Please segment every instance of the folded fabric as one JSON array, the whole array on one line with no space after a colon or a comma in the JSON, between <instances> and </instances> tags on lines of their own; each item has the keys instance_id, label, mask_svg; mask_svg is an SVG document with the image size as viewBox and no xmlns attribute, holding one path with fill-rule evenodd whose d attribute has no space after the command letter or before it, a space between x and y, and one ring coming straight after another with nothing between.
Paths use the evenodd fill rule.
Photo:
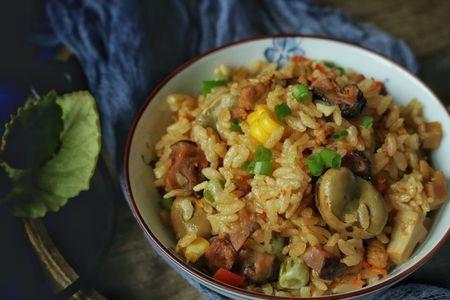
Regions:
<instances>
[{"instance_id":1,"label":"folded fabric","mask_svg":"<svg viewBox=\"0 0 450 300\"><path fill-rule=\"evenodd\" d=\"M352 42L366 47L390 57L415 73L418 67L411 51L405 43L388 35L371 25L365 23L355 24L346 14L333 9L321 7L309 1L295 0L288 1L252 0L241 1L237 0L147 1L142 2L117 0L104 1L98 0L49 0L47 4L47 14L53 31L39 37L41 44L53 45L59 42L64 44L77 56L88 80L90 88L96 97L101 114L104 143L104 151L111 170L123 185L122 160L125 140L135 114L151 90L161 78L178 65L200 52L237 40L257 35L284 33L294 33L330 36ZM224 299L217 294L202 287L188 279L194 287L198 288L208 299ZM409 294L410 287L389 290L386 295L416 295L416 291ZM448 292L443 289L439 292Z\"/></svg>"}]
</instances>

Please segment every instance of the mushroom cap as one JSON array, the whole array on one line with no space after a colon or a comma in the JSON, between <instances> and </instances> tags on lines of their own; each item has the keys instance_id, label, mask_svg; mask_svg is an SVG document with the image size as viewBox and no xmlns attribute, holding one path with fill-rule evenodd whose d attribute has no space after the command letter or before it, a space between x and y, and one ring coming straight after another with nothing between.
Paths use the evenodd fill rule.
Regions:
<instances>
[{"instance_id":1,"label":"mushroom cap","mask_svg":"<svg viewBox=\"0 0 450 300\"><path fill-rule=\"evenodd\" d=\"M319 179L316 186L316 203L320 213L325 221L329 226L337 231L356 238L369 239L381 233L387 221L388 215L388 211L384 199L371 183L355 175L347 168L342 167L337 169L333 168L326 171ZM366 206L368 212L369 220L364 223L369 225L363 228L358 217L358 210L362 204Z\"/></svg>"}]
</instances>

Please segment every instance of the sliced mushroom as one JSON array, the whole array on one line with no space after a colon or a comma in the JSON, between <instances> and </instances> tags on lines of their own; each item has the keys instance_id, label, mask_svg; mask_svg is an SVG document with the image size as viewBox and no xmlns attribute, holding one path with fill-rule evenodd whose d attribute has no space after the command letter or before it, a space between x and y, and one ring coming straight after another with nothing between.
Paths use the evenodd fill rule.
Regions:
<instances>
[{"instance_id":1,"label":"sliced mushroom","mask_svg":"<svg viewBox=\"0 0 450 300\"><path fill-rule=\"evenodd\" d=\"M228 93L220 96L212 100L210 104L204 109L196 119L196 123L197 123L204 127L210 127L216 130L216 126L219 114L223 107L224 108L231 109L237 105L237 97L236 97Z\"/></svg>"},{"instance_id":2,"label":"sliced mushroom","mask_svg":"<svg viewBox=\"0 0 450 300\"><path fill-rule=\"evenodd\" d=\"M173 203L170 215L171 219L171 223L174 230L177 238L179 239L189 233L198 235L205 238L209 238L211 234L211 226L209 221L206 216L206 213L199 207L193 208L192 204L189 198L177 198Z\"/></svg>"},{"instance_id":3,"label":"sliced mushroom","mask_svg":"<svg viewBox=\"0 0 450 300\"><path fill-rule=\"evenodd\" d=\"M357 86L356 84L349 84L341 88L335 81L329 78L325 77L318 80L312 84L313 89L313 93L315 98L323 101L331 105L338 105L344 117L353 117L359 115L363 109L367 102L361 90Z\"/></svg>"},{"instance_id":4,"label":"sliced mushroom","mask_svg":"<svg viewBox=\"0 0 450 300\"><path fill-rule=\"evenodd\" d=\"M388 213L386 205L383 198L371 183L355 175L347 168L342 167L338 169L330 169L319 178L316 188L316 201L318 209L324 220L328 225L337 231L356 238L369 239L381 233L387 221ZM358 219L358 209L362 206L367 206L369 220L364 220L367 222L360 222ZM362 227L361 223L365 224L366 230Z\"/></svg>"}]
</instances>

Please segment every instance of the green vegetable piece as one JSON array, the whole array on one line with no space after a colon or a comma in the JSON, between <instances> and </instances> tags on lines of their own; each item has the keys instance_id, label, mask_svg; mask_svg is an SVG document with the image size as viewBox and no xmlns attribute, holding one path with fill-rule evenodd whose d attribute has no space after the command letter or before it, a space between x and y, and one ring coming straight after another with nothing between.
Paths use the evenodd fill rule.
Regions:
<instances>
[{"instance_id":1,"label":"green vegetable piece","mask_svg":"<svg viewBox=\"0 0 450 300\"><path fill-rule=\"evenodd\" d=\"M309 269L299 258L295 257L289 257L282 263L280 268L279 275L278 284L279 282L280 287L287 289L299 289L307 285L309 281Z\"/></svg>"},{"instance_id":2,"label":"green vegetable piece","mask_svg":"<svg viewBox=\"0 0 450 300\"><path fill-rule=\"evenodd\" d=\"M223 184L224 183L219 180L215 180L213 179L208 182L203 192L204 198L211 203L212 203L216 201L218 196L223 190Z\"/></svg>"},{"instance_id":3,"label":"green vegetable piece","mask_svg":"<svg viewBox=\"0 0 450 300\"><path fill-rule=\"evenodd\" d=\"M335 168L340 166L341 164L341 157L339 154L328 148L325 148L324 150L320 152L320 156L322 160L326 167L331 168Z\"/></svg>"},{"instance_id":4,"label":"green vegetable piece","mask_svg":"<svg viewBox=\"0 0 450 300\"><path fill-rule=\"evenodd\" d=\"M283 103L275 106L275 113L278 119L278 120L283 121L287 116L291 115L292 112L288 105L284 103Z\"/></svg>"},{"instance_id":5,"label":"green vegetable piece","mask_svg":"<svg viewBox=\"0 0 450 300\"><path fill-rule=\"evenodd\" d=\"M170 211L172 206L175 199L174 197L171 197L167 198L163 198L158 202L159 206L162 210L169 211Z\"/></svg>"},{"instance_id":6,"label":"green vegetable piece","mask_svg":"<svg viewBox=\"0 0 450 300\"><path fill-rule=\"evenodd\" d=\"M275 232L273 235L271 243L271 252L273 255L280 256L282 255L282 249L284 248L285 242L285 238L280 235L279 233Z\"/></svg>"},{"instance_id":7,"label":"green vegetable piece","mask_svg":"<svg viewBox=\"0 0 450 300\"><path fill-rule=\"evenodd\" d=\"M272 172L272 165L270 161L256 161L255 164L255 166L252 173L256 175L270 175Z\"/></svg>"},{"instance_id":8,"label":"green vegetable piece","mask_svg":"<svg viewBox=\"0 0 450 300\"><path fill-rule=\"evenodd\" d=\"M230 127L231 131L237 132L241 132L242 131L240 125L239 126L240 120L241 119L235 119L231 122Z\"/></svg>"},{"instance_id":9,"label":"green vegetable piece","mask_svg":"<svg viewBox=\"0 0 450 300\"><path fill-rule=\"evenodd\" d=\"M346 130L341 131L336 132L332 135L332 139L336 141L346 138L348 135L348 131Z\"/></svg>"},{"instance_id":10,"label":"green vegetable piece","mask_svg":"<svg viewBox=\"0 0 450 300\"><path fill-rule=\"evenodd\" d=\"M363 128L372 128L373 124L373 118L369 116L364 116L362 119L360 126Z\"/></svg>"},{"instance_id":11,"label":"green vegetable piece","mask_svg":"<svg viewBox=\"0 0 450 300\"><path fill-rule=\"evenodd\" d=\"M33 167L22 170L8 165L5 160L1 165L7 173L12 182L13 187L10 191L2 200L8 204L13 214L20 217L29 217L34 218L44 216L47 211L57 211L67 203L68 199L76 196L82 191L88 189L90 180L94 173L101 146L101 139L99 119L94 98L87 92L78 92L56 97L56 104L61 108L63 127L59 135L59 148L49 159L40 165L33 161L29 165ZM24 115L19 113L12 119L12 123L18 122ZM4 138L4 143L8 144L12 136L8 134ZM45 157L40 153L36 153L33 159ZM33 124L34 128L44 126L43 121L38 124ZM41 100L33 105L41 105ZM22 137L13 137L19 139Z\"/></svg>"},{"instance_id":12,"label":"green vegetable piece","mask_svg":"<svg viewBox=\"0 0 450 300\"><path fill-rule=\"evenodd\" d=\"M296 102L302 102L307 101L312 99L312 94L309 90L307 86L304 84L298 84L294 86L292 92L293 97L298 101Z\"/></svg>"},{"instance_id":13,"label":"green vegetable piece","mask_svg":"<svg viewBox=\"0 0 450 300\"><path fill-rule=\"evenodd\" d=\"M258 175L270 175L272 172L272 165L271 161L272 157L272 151L264 146L258 146L254 153L252 161L243 164L243 170L248 173Z\"/></svg>"},{"instance_id":14,"label":"green vegetable piece","mask_svg":"<svg viewBox=\"0 0 450 300\"><path fill-rule=\"evenodd\" d=\"M272 151L269 149L261 145L257 147L254 153L254 160L257 161L271 161L272 157Z\"/></svg>"},{"instance_id":15,"label":"green vegetable piece","mask_svg":"<svg viewBox=\"0 0 450 300\"><path fill-rule=\"evenodd\" d=\"M202 82L202 86L201 87L204 94L209 94L213 88L221 86L225 86L227 83L227 81L225 80L208 80Z\"/></svg>"},{"instance_id":16,"label":"green vegetable piece","mask_svg":"<svg viewBox=\"0 0 450 300\"><path fill-rule=\"evenodd\" d=\"M62 113L61 109L56 103L56 94L51 92L40 100L36 100L28 101L23 108L18 109L16 116L12 118L10 122L5 125L5 132L2 139L3 148L2 151L2 158L10 167L18 169L26 169L40 166L50 158L57 150L60 144L60 136L63 126L63 122L61 118Z\"/></svg>"},{"instance_id":17,"label":"green vegetable piece","mask_svg":"<svg viewBox=\"0 0 450 300\"><path fill-rule=\"evenodd\" d=\"M341 76L345 74L345 69L337 64L331 61L325 61L322 63L326 66L330 68L334 68L338 70Z\"/></svg>"},{"instance_id":18,"label":"green vegetable piece","mask_svg":"<svg viewBox=\"0 0 450 300\"><path fill-rule=\"evenodd\" d=\"M310 171L313 176L320 176L322 173L324 169L324 163L319 153L314 153L310 155L309 155L306 160L307 165Z\"/></svg>"}]
</instances>

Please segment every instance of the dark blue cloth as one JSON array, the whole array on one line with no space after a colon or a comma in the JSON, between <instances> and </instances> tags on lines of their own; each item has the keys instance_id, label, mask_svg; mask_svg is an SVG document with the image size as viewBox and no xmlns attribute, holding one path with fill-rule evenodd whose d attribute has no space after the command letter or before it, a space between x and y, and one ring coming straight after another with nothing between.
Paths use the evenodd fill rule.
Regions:
<instances>
[{"instance_id":1,"label":"dark blue cloth","mask_svg":"<svg viewBox=\"0 0 450 300\"><path fill-rule=\"evenodd\" d=\"M123 185L122 162L125 140L134 116L150 91L166 74L178 65L200 52L237 40L257 35L285 33L310 34L335 37L361 45L386 55L413 71L417 72L417 64L409 48L401 41L366 23L355 24L348 15L333 9L320 7L308 1L297 0L285 1L255 0L204 0L180 1L170 0L145 2L147 9L143 9L142 3L131 0L48 0L47 13L52 30L37 37L41 44L52 46L58 43L63 43L76 55L82 66L86 75L91 89L97 100L101 115L105 154L110 163L111 168ZM222 299L218 295L190 281L192 285L199 289L210 299ZM445 299L437 297L433 299Z\"/></svg>"}]
</instances>

